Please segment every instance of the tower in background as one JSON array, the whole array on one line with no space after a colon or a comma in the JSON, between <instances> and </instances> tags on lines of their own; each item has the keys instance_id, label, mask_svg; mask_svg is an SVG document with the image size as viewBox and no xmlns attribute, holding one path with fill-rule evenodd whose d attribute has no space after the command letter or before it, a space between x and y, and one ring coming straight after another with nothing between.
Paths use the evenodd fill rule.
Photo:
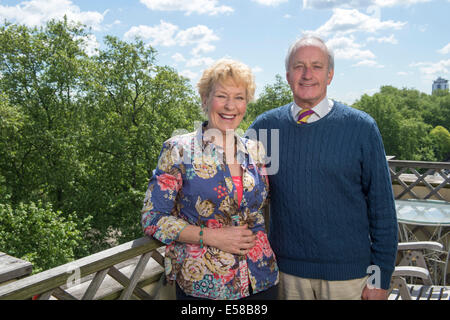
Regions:
<instances>
[{"instance_id":1,"label":"tower in background","mask_svg":"<svg viewBox=\"0 0 450 320\"><path fill-rule=\"evenodd\" d=\"M448 90L449 88L448 80L444 79L440 77L438 77L438 79L433 82L432 89L432 93L436 90Z\"/></svg>"}]
</instances>

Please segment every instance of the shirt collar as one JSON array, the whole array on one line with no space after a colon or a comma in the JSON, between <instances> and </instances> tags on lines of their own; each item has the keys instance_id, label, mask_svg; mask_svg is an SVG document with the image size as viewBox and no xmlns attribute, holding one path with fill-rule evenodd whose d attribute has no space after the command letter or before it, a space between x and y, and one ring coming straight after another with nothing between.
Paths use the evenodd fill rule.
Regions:
<instances>
[{"instance_id":1,"label":"shirt collar","mask_svg":"<svg viewBox=\"0 0 450 320\"><path fill-rule=\"evenodd\" d=\"M196 143L200 146L202 151L209 150L207 149L215 150L223 154L223 148L220 146L215 144L211 138L204 135L204 133L208 124L208 121L205 121L196 131ZM237 149L237 154L247 154L249 153L245 144L242 137L241 137L234 131L235 142Z\"/></svg>"},{"instance_id":2,"label":"shirt collar","mask_svg":"<svg viewBox=\"0 0 450 320\"><path fill-rule=\"evenodd\" d=\"M333 101L329 100L328 99L326 95L325 98L318 103L317 105L310 109L314 111L314 113L320 118L324 117L330 110L331 109L333 105ZM302 108L299 107L294 100L293 105L294 115L298 115L298 113Z\"/></svg>"}]
</instances>

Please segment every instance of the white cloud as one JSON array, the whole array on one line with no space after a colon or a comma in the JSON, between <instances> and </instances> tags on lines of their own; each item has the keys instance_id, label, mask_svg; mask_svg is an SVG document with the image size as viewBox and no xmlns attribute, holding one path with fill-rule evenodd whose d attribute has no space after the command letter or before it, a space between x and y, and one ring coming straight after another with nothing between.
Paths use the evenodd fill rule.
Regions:
<instances>
[{"instance_id":1,"label":"white cloud","mask_svg":"<svg viewBox=\"0 0 450 320\"><path fill-rule=\"evenodd\" d=\"M178 63L181 62L185 62L186 60L182 54L180 53L174 53L176 54L172 55L172 59L176 62Z\"/></svg>"},{"instance_id":2,"label":"white cloud","mask_svg":"<svg viewBox=\"0 0 450 320\"><path fill-rule=\"evenodd\" d=\"M203 65L207 66L211 65L214 61L215 60L209 57L196 57L191 59L186 63L186 67L196 67L203 66Z\"/></svg>"},{"instance_id":3,"label":"white cloud","mask_svg":"<svg viewBox=\"0 0 450 320\"><path fill-rule=\"evenodd\" d=\"M396 22L391 20L385 21L381 21L376 14L370 16L360 12L355 9L333 9L332 17L316 30L312 31L306 31L305 33L315 34L323 38L332 37L325 43L333 50L336 59L354 60L356 63L352 65L358 67L362 66L380 68L385 67L376 61L376 57L374 53L366 47L367 43L373 42L397 44L398 42L394 35L379 37L369 37L365 44L357 42L355 35L359 33L375 33L387 29L401 29L407 22Z\"/></svg>"},{"instance_id":4,"label":"white cloud","mask_svg":"<svg viewBox=\"0 0 450 320\"><path fill-rule=\"evenodd\" d=\"M208 44L210 43L203 42L202 43L198 43L196 47L193 49L192 49L191 53L196 56L200 55L202 53L206 53L211 52L215 50L215 46Z\"/></svg>"},{"instance_id":5,"label":"white cloud","mask_svg":"<svg viewBox=\"0 0 450 320\"><path fill-rule=\"evenodd\" d=\"M408 76L412 74L413 73L409 72L400 71L396 73L398 74L396 75L403 76Z\"/></svg>"},{"instance_id":6,"label":"white cloud","mask_svg":"<svg viewBox=\"0 0 450 320\"><path fill-rule=\"evenodd\" d=\"M184 70L178 73L180 74L180 75L185 77L191 80L193 80L197 78L198 76L198 74L196 73L186 69L187 70Z\"/></svg>"},{"instance_id":7,"label":"white cloud","mask_svg":"<svg viewBox=\"0 0 450 320\"><path fill-rule=\"evenodd\" d=\"M375 4L382 7L386 7L403 6L408 6L420 3L424 3L432 1L430 0L374 0Z\"/></svg>"},{"instance_id":8,"label":"white cloud","mask_svg":"<svg viewBox=\"0 0 450 320\"><path fill-rule=\"evenodd\" d=\"M357 67L365 67L380 68L384 68L384 65L381 65L376 62L377 61L371 60L362 60L352 66Z\"/></svg>"},{"instance_id":9,"label":"white cloud","mask_svg":"<svg viewBox=\"0 0 450 320\"><path fill-rule=\"evenodd\" d=\"M370 37L366 40L369 42L387 43L393 44L397 44L398 42L398 41L393 34L391 36L387 37L381 37L377 38L373 37Z\"/></svg>"},{"instance_id":10,"label":"white cloud","mask_svg":"<svg viewBox=\"0 0 450 320\"><path fill-rule=\"evenodd\" d=\"M345 6L353 8L357 8L366 7L372 4L375 1L367 0L312 0L303 0L303 8L306 9L328 9Z\"/></svg>"},{"instance_id":11,"label":"white cloud","mask_svg":"<svg viewBox=\"0 0 450 320\"><path fill-rule=\"evenodd\" d=\"M219 40L218 36L214 34L213 30L212 30L207 27L203 25L197 25L197 26L189 28L185 30L180 31L176 36L176 40L181 46L192 45L196 44L197 45Z\"/></svg>"},{"instance_id":12,"label":"white cloud","mask_svg":"<svg viewBox=\"0 0 450 320\"><path fill-rule=\"evenodd\" d=\"M377 57L369 50L364 50L363 45L356 43L353 36L347 37L342 36L340 37L336 37L329 40L326 43L329 48L333 50L336 59L355 60L372 60Z\"/></svg>"},{"instance_id":13,"label":"white cloud","mask_svg":"<svg viewBox=\"0 0 450 320\"><path fill-rule=\"evenodd\" d=\"M362 13L355 9L333 9L333 15L327 22L316 30L312 32L321 36L328 36L332 34L343 35L359 32L375 33L375 32L386 29L390 30L403 28L406 24L406 22L397 22L390 20L382 21L374 15L373 17Z\"/></svg>"},{"instance_id":14,"label":"white cloud","mask_svg":"<svg viewBox=\"0 0 450 320\"><path fill-rule=\"evenodd\" d=\"M450 59L446 59L448 60L443 60L436 62L422 62L414 63L410 64L411 67L415 67L419 68L419 71L424 75L425 79L431 80L432 79L436 78L437 76L450 73Z\"/></svg>"},{"instance_id":15,"label":"white cloud","mask_svg":"<svg viewBox=\"0 0 450 320\"><path fill-rule=\"evenodd\" d=\"M371 6L376 7L385 7L404 6L408 6L413 5L419 3L429 2L432 0L303 0L303 9L330 9L339 7L354 8L366 8Z\"/></svg>"},{"instance_id":16,"label":"white cloud","mask_svg":"<svg viewBox=\"0 0 450 320\"><path fill-rule=\"evenodd\" d=\"M75 5L69 0L32 0L28 1L23 1L14 6L7 6L0 5L0 20L6 20L11 22L28 25L29 27L40 26L53 19L60 20L66 15L69 21L75 21L80 22L90 27L94 30L100 30L104 17L108 11L101 13L94 11L81 11L79 7Z\"/></svg>"},{"instance_id":17,"label":"white cloud","mask_svg":"<svg viewBox=\"0 0 450 320\"><path fill-rule=\"evenodd\" d=\"M196 47L192 51L193 54L197 55L203 52L210 52L215 50L215 46L211 45L210 42L219 40L219 36L215 35L214 31L203 25L192 27L185 30L180 30L178 26L172 24L161 20L159 25L153 27L142 25L133 27L123 35L125 39L132 39L135 37L140 37L144 40L148 41L152 46L185 46L192 45Z\"/></svg>"},{"instance_id":18,"label":"white cloud","mask_svg":"<svg viewBox=\"0 0 450 320\"><path fill-rule=\"evenodd\" d=\"M160 45L165 46L173 46L177 44L175 36L179 29L179 27L170 23L161 20L159 25L152 27L144 25L134 26L128 31L124 34L124 39L132 39L136 37L139 37L145 40L149 41L150 44L154 46Z\"/></svg>"},{"instance_id":19,"label":"white cloud","mask_svg":"<svg viewBox=\"0 0 450 320\"><path fill-rule=\"evenodd\" d=\"M437 51L438 53L443 54L449 54L450 52L450 43L449 43L441 49Z\"/></svg>"},{"instance_id":20,"label":"white cloud","mask_svg":"<svg viewBox=\"0 0 450 320\"><path fill-rule=\"evenodd\" d=\"M214 31L203 25L198 25L181 31L176 35L175 40L180 46L194 45L195 46L192 50L191 53L196 56L200 55L202 53L206 53L211 52L215 50L215 46L211 45L210 42L217 41L220 39L214 32Z\"/></svg>"},{"instance_id":21,"label":"white cloud","mask_svg":"<svg viewBox=\"0 0 450 320\"><path fill-rule=\"evenodd\" d=\"M261 67L257 66L256 66L252 68L252 72L254 73L258 73L263 72L263 69Z\"/></svg>"},{"instance_id":22,"label":"white cloud","mask_svg":"<svg viewBox=\"0 0 450 320\"><path fill-rule=\"evenodd\" d=\"M214 15L226 13L230 13L234 11L234 9L228 6L218 6L218 0L188 0L190 1L182 0L140 0L141 3L151 10L166 11L184 11L187 16L193 13Z\"/></svg>"},{"instance_id":23,"label":"white cloud","mask_svg":"<svg viewBox=\"0 0 450 320\"><path fill-rule=\"evenodd\" d=\"M252 0L252 1L262 5L271 6L277 6L282 3L288 2L288 0Z\"/></svg>"}]
</instances>

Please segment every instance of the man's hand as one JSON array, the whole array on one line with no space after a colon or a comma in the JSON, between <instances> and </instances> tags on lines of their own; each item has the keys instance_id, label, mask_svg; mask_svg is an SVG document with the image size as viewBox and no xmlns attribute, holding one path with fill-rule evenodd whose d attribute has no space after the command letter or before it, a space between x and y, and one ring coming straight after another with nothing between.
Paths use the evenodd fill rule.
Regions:
<instances>
[{"instance_id":1,"label":"man's hand","mask_svg":"<svg viewBox=\"0 0 450 320\"><path fill-rule=\"evenodd\" d=\"M388 296L388 291L383 289L379 289L374 287L368 287L366 284L365 288L364 288L361 296L362 300L387 300Z\"/></svg>"}]
</instances>

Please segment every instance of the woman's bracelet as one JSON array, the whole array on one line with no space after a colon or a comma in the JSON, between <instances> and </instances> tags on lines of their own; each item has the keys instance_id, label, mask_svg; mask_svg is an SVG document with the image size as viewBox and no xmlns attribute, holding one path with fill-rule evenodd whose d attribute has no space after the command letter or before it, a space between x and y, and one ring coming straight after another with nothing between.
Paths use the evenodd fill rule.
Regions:
<instances>
[{"instance_id":1,"label":"woman's bracelet","mask_svg":"<svg viewBox=\"0 0 450 320\"><path fill-rule=\"evenodd\" d=\"M203 237L203 232L204 226L203 224L199 227L201 228L200 231L199 235L200 237L199 244L200 242L200 247L202 250L204 246Z\"/></svg>"}]
</instances>

